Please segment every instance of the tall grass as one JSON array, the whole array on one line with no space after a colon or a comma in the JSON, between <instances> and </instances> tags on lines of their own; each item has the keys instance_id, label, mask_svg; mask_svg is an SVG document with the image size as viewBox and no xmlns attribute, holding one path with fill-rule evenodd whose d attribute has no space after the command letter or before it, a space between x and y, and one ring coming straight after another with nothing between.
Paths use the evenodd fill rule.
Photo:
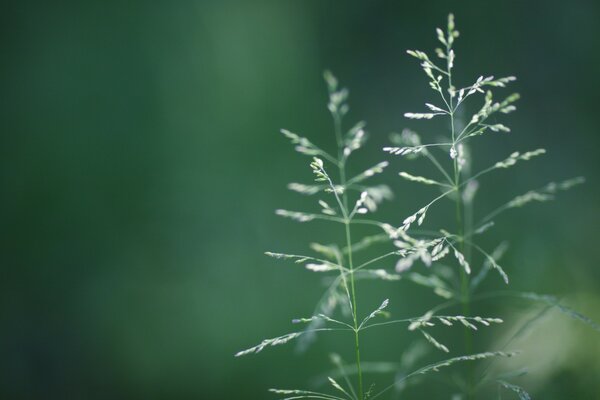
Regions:
<instances>
[{"instance_id":1,"label":"tall grass","mask_svg":"<svg viewBox=\"0 0 600 400\"><path fill-rule=\"evenodd\" d=\"M470 367L461 369L461 376L456 383L462 398L474 398L489 386L514 392L521 399L531 398L525 390L509 382L509 375L493 376L488 366L495 358L512 357L517 354L503 349L476 351L472 336L480 330L503 322L499 317L472 315L472 304L480 299L510 296L544 303L600 331L597 324L548 296L510 291L480 292L481 284L493 271L504 285L509 283L509 276L499 261L506 248L502 243L489 251L478 244L479 237L488 233L501 212L531 203L552 200L557 193L584 181L580 177L557 183L550 183L516 197L494 208L475 222L473 208L480 182L490 174L518 166L545 154L544 148L515 152L477 172L472 172L471 147L487 136L509 134L510 128L497 121L514 111L519 95L514 93L496 101L492 91L505 88L516 79L511 76L500 78L482 76L463 88L452 81L456 55L453 47L459 34L450 14L445 30L436 29L440 47L435 50L436 62L423 51L411 50L407 53L418 60L438 100L425 104L426 112L406 113L405 117L415 120L446 119L448 130L439 141L423 143L419 135L409 129L391 137L392 144L383 150L394 157L394 165L405 165L405 159L425 159L438 171L439 177L426 177L403 171L398 174L402 179L440 191L397 226L372 218L381 202L393 198L390 186L369 183L389 165L388 161L381 162L355 176L347 176L347 167L355 151L364 146L367 140L364 122L359 122L346 129L344 118L348 112L348 93L330 72L324 73L329 95L328 108L333 120L333 132L337 146L332 154L308 139L286 130L281 130L299 153L311 158L309 166L314 176L314 183L290 183L289 189L308 196L316 196L319 212L276 210L278 215L300 222L319 221L339 225L339 245L310 244L313 255L266 252L268 256L302 265L310 272L333 275L312 316L292 321L304 327L290 333L263 341L257 345L239 352L235 356L261 352L266 347L280 345L296 339L305 347L318 333L335 332L353 336L353 363L345 364L338 355L331 358L338 371L327 379L330 390L270 389L287 399L343 399L360 400L380 398L415 376L435 372L458 363L479 367L477 371ZM409 331L418 333L440 353L457 353L450 357L403 374L380 388L367 381L361 360L361 335L364 330L396 324L405 325ZM356 282L364 278L389 281L403 279L431 289L443 302L418 317L395 319L390 317L389 299L382 299L379 308L365 312L360 306L361 293ZM443 228L424 230L429 210L445 201L453 202L454 224ZM444 338L434 337L431 328L435 326L452 326L456 324L464 329L463 343L447 343ZM359 253L374 244L383 242L395 247L378 256L357 262ZM457 116L459 111L465 111L478 97L484 101L464 124ZM358 238L353 228L357 225L369 225L381 232ZM384 260L395 260L395 269L375 268ZM381 363L379 371L395 372Z\"/></svg>"}]
</instances>

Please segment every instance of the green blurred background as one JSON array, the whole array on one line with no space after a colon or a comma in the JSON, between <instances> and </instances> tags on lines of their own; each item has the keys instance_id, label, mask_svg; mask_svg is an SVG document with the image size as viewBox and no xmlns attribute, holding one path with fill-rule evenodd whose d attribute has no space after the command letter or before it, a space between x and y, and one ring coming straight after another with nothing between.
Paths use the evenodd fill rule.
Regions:
<instances>
[{"instance_id":1,"label":"green blurred background","mask_svg":"<svg viewBox=\"0 0 600 400\"><path fill-rule=\"evenodd\" d=\"M355 157L355 172L387 157L380 151L390 132L409 126L419 130L428 126L403 119L404 111L417 111L433 96L416 62L405 54L407 48L430 50L435 46L434 27L443 25L448 12L454 12L461 35L457 43L457 79L465 85L481 74L517 75L515 87L522 95L518 112L505 119L514 132L476 141L474 155L477 166L486 166L514 151L546 147L548 156L482 181L481 213L535 186L584 174L588 183L560 196L557 201L508 212L484 240L488 249L505 237L512 244L504 262L514 288L554 294L599 320L600 282L598 243L598 95L600 87L600 3L596 1L361 1L139 1L4 2L1 17L2 156L0 162L3 231L0 318L0 398L264 399L268 387L308 387L311 377L327 369L330 348L345 354L351 338L324 336L302 356L286 345L248 358L234 359L234 352L291 329L290 318L309 315L323 288L313 274L263 257L263 250L304 252L308 242L338 239L340 229L317 223L300 225L274 216L274 208L315 209L312 202L285 189L288 181L311 181L307 160L294 152L278 131L285 127L326 146L335 145L321 72L329 67L351 91L349 122L366 119L371 140ZM593 399L600 393L600 340L591 330L554 312L541 322L522 347L532 370L521 383L540 399ZM358 286L364 310L375 308L384 297L392 298L391 309L398 318L421 313L438 300L427 291L402 283ZM399 170L413 167L395 160L385 177L396 193L395 201L383 209L380 218L398 223L432 193L393 178ZM364 359L396 361L415 337L398 326L364 335ZM513 322L531 312L526 303L495 301L486 310ZM450 398L442 384L411 388L409 398ZM481 337L477 350L493 347L512 322ZM499 279L491 279L490 287L500 288Z\"/></svg>"}]
</instances>

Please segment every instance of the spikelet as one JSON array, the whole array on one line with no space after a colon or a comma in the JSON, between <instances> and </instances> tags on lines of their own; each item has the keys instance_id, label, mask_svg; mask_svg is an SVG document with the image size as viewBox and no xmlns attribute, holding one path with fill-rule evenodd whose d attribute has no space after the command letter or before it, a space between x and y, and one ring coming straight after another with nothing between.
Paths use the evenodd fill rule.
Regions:
<instances>
[{"instance_id":1,"label":"spikelet","mask_svg":"<svg viewBox=\"0 0 600 400\"><path fill-rule=\"evenodd\" d=\"M531 400L531 396L522 388L518 386L514 385L502 380L498 380L497 382L502 386L514 392L519 396L519 400Z\"/></svg>"},{"instance_id":2,"label":"spikelet","mask_svg":"<svg viewBox=\"0 0 600 400\"><path fill-rule=\"evenodd\" d=\"M389 164L387 161L383 161L368 169L364 171L358 175L349 180L349 184L354 184L365 180L377 174L381 174Z\"/></svg>"},{"instance_id":3,"label":"spikelet","mask_svg":"<svg viewBox=\"0 0 600 400\"><path fill-rule=\"evenodd\" d=\"M294 332L274 338L264 340L259 344L250 348L238 352L234 355L237 357L253 353L258 353L262 351L265 347L270 346L274 346L284 344L295 338L296 338L302 334L301 332Z\"/></svg>"},{"instance_id":4,"label":"spikelet","mask_svg":"<svg viewBox=\"0 0 600 400\"><path fill-rule=\"evenodd\" d=\"M359 149L363 146L367 139L367 135L364 129L365 123L361 121L348 131L345 140L345 146L343 150L343 155L346 159L352 152Z\"/></svg>"},{"instance_id":5,"label":"spikelet","mask_svg":"<svg viewBox=\"0 0 600 400\"><path fill-rule=\"evenodd\" d=\"M336 271L339 269L336 265L332 264L325 263L319 264L311 263L307 263L305 266L306 269L316 272L321 272Z\"/></svg>"},{"instance_id":6,"label":"spikelet","mask_svg":"<svg viewBox=\"0 0 600 400\"><path fill-rule=\"evenodd\" d=\"M389 302L389 299L385 299L377 309L372 312L366 317L365 316L364 320L361 322L360 327L366 326L364 325L371 319L375 317L380 314L382 314L384 309L388 306Z\"/></svg>"},{"instance_id":7,"label":"spikelet","mask_svg":"<svg viewBox=\"0 0 600 400\"><path fill-rule=\"evenodd\" d=\"M417 154L424 150L424 146L414 146L410 147L384 147L383 150L384 151L394 155L405 156L403 155Z\"/></svg>"},{"instance_id":8,"label":"spikelet","mask_svg":"<svg viewBox=\"0 0 600 400\"><path fill-rule=\"evenodd\" d=\"M311 195L315 194L319 192L323 189L323 186L315 185L309 185L298 183L293 182L288 184L288 189L294 191L298 193L307 195Z\"/></svg>"},{"instance_id":9,"label":"spikelet","mask_svg":"<svg viewBox=\"0 0 600 400\"><path fill-rule=\"evenodd\" d=\"M438 115L442 115L446 114L444 112L440 113L436 113L405 113L404 116L405 117L409 119L431 119L436 116Z\"/></svg>"},{"instance_id":10,"label":"spikelet","mask_svg":"<svg viewBox=\"0 0 600 400\"><path fill-rule=\"evenodd\" d=\"M275 211L276 215L277 215L288 218L300 222L305 222L312 221L315 217L314 215L302 212L292 211L282 209L278 209Z\"/></svg>"},{"instance_id":11,"label":"spikelet","mask_svg":"<svg viewBox=\"0 0 600 400\"><path fill-rule=\"evenodd\" d=\"M281 133L289 139L292 143L296 145L295 150L300 153L311 156L319 155L322 152L319 148L307 139L285 129L281 129Z\"/></svg>"},{"instance_id":12,"label":"spikelet","mask_svg":"<svg viewBox=\"0 0 600 400\"><path fill-rule=\"evenodd\" d=\"M399 175L403 178L410 181L422 183L428 185L442 185L442 184L434 180L429 179L421 176L415 176L410 174L406 172L400 172Z\"/></svg>"},{"instance_id":13,"label":"spikelet","mask_svg":"<svg viewBox=\"0 0 600 400\"><path fill-rule=\"evenodd\" d=\"M449 352L449 349L444 345L439 342L432 336L425 331L424 330L420 330L423 335L426 339L426 340L432 344L437 348L447 353Z\"/></svg>"},{"instance_id":14,"label":"spikelet","mask_svg":"<svg viewBox=\"0 0 600 400\"><path fill-rule=\"evenodd\" d=\"M496 168L508 168L514 165L519 161L526 161L538 156L546 153L546 149L538 149L533 151L529 151L521 155L519 152L514 152L506 159L502 161L497 162L494 166Z\"/></svg>"},{"instance_id":15,"label":"spikelet","mask_svg":"<svg viewBox=\"0 0 600 400\"><path fill-rule=\"evenodd\" d=\"M470 361L474 361L496 357L504 357L508 358L516 356L519 353L515 352L508 352L497 351L493 352L486 352L452 358L447 360L429 365L420 369L416 373L420 374L424 374L430 372L438 372L440 368L448 367L454 364L459 362Z\"/></svg>"},{"instance_id":16,"label":"spikelet","mask_svg":"<svg viewBox=\"0 0 600 400\"><path fill-rule=\"evenodd\" d=\"M322 209L321 212L326 215L334 216L338 214L337 213L328 203L323 200L318 200L319 205L323 208Z\"/></svg>"},{"instance_id":17,"label":"spikelet","mask_svg":"<svg viewBox=\"0 0 600 400\"><path fill-rule=\"evenodd\" d=\"M427 206L420 209L414 214L408 217L403 220L402 230L407 231L414 222L417 221L418 225L421 225L425 219L428 206Z\"/></svg>"},{"instance_id":18,"label":"spikelet","mask_svg":"<svg viewBox=\"0 0 600 400\"><path fill-rule=\"evenodd\" d=\"M457 260L459 263L464 269L467 274L471 273L470 265L469 264L466 260L463 254L456 249L454 249L454 255Z\"/></svg>"}]
</instances>

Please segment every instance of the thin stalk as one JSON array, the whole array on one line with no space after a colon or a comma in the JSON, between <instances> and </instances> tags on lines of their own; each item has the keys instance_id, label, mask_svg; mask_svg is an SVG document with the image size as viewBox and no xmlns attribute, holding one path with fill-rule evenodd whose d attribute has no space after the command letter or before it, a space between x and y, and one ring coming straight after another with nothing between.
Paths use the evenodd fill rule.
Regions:
<instances>
[{"instance_id":1,"label":"thin stalk","mask_svg":"<svg viewBox=\"0 0 600 400\"><path fill-rule=\"evenodd\" d=\"M359 399L362 400L364 395L362 373L360 361L360 355L359 334L357 318L357 312L355 288L355 283L352 256L350 226L348 222L345 225L347 245L349 250L348 255L350 274L351 294L352 300L353 316L355 339L355 348L357 367L358 377Z\"/></svg>"},{"instance_id":2,"label":"thin stalk","mask_svg":"<svg viewBox=\"0 0 600 400\"><path fill-rule=\"evenodd\" d=\"M351 300L352 315L354 328L355 348L358 382L358 400L364 400L363 379L360 358L360 348L359 333L357 315L357 306L355 284L354 274L352 244L350 224L350 219L348 213L348 199L346 189L342 194L342 199L344 215L344 221L346 241L346 246L348 250L348 268L350 272ZM336 139L338 147L338 151L340 182L342 187L346 188L346 172L345 170L346 158L343 153L343 141L341 127L341 120L338 114L334 114L334 124Z\"/></svg>"},{"instance_id":3,"label":"thin stalk","mask_svg":"<svg viewBox=\"0 0 600 400\"><path fill-rule=\"evenodd\" d=\"M456 191L456 219L457 231L459 239L459 247L461 252L464 253L464 242L462 238L464 230L462 215L462 204L460 173L458 166L458 154L453 158L454 180L454 187ZM469 287L469 278L464 268L460 268L461 286L461 294L462 312L466 317L470 316ZM449 100L450 105L449 109L450 113L451 131L453 146L456 146L455 119L454 115L456 110L453 106L453 97L450 93ZM467 354L472 354L472 335L470 329L464 326L464 334L465 350ZM473 385L472 378L472 368L467 367L467 377L466 394L468 399L472 399L472 389ZM448 62L448 89L453 91L452 82L452 75L449 61ZM450 44L447 44L447 50L448 60L449 60Z\"/></svg>"},{"instance_id":4,"label":"thin stalk","mask_svg":"<svg viewBox=\"0 0 600 400\"><path fill-rule=\"evenodd\" d=\"M436 167L444 176L447 180L450 185L453 185L453 181L447 173L445 169L441 166L435 157L428 151L426 151L425 154Z\"/></svg>"},{"instance_id":5,"label":"thin stalk","mask_svg":"<svg viewBox=\"0 0 600 400\"><path fill-rule=\"evenodd\" d=\"M464 226L463 239L473 234L473 229L474 223L473 219L474 217L473 200L472 198L467 202L465 202L464 207ZM470 244L466 242L465 251L465 257L468 263L470 262L472 254L472 250ZM467 177L471 174L467 171Z\"/></svg>"},{"instance_id":6,"label":"thin stalk","mask_svg":"<svg viewBox=\"0 0 600 400\"><path fill-rule=\"evenodd\" d=\"M464 233L462 213L462 199L460 187L460 173L458 170L457 157L454 160L454 176L456 195L456 207L455 212L458 240L460 251L464 253L465 249L464 241L462 239ZM465 316L469 316L470 312L469 308L469 279L465 270L461 267L460 271L461 281L461 302L463 306L463 312ZM465 327L465 345L467 353L471 353L472 347L471 333L469 329ZM454 118L452 113L451 120L452 130L454 136Z\"/></svg>"}]
</instances>

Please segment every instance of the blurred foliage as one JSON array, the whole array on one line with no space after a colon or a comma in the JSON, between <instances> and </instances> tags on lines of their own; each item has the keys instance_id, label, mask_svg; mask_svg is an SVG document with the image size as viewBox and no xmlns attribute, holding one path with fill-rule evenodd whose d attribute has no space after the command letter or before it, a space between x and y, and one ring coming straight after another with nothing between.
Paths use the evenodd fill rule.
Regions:
<instances>
[{"instance_id":1,"label":"blurred foliage","mask_svg":"<svg viewBox=\"0 0 600 400\"><path fill-rule=\"evenodd\" d=\"M275 217L274 208L300 209L305 200L285 189L286 182L311 179L306 160L295 154L277 131L285 127L325 144L333 144L321 71L329 67L351 91L351 120L366 119L372 142L359 156L365 167L386 156L380 151L390 132L419 126L401 117L424 100L425 78L404 51L408 48L430 48L434 29L453 10L464 37L456 46L461 81L468 82L481 70L497 75L516 75L523 100L510 122L514 132L476 149L475 160L484 166L512 152L544 146L549 156L517 174L496 174L480 201L487 209L548 181L584 174L589 182L549 203L511 212L495 229L495 237L506 237L512 244L504 262L515 288L557 294L598 320L600 286L598 235L599 192L597 98L600 87L600 3L592 0L527 2L513 0L484 5L479 1L359 2L270 0L244 1L70 2L17 1L4 3L1 26L2 148L1 166L2 278L0 282L0 398L156 398L265 399L267 387L298 385L327 368L325 349L344 346L344 339L323 337L303 358L293 354L292 347L282 347L254 357L234 360L233 353L266 337L288 332L290 318L309 315L321 289L314 276L264 258L263 250L296 251L307 236L331 241L340 233L316 224L298 225ZM527 346L534 352L548 352L545 365L535 364L523 384L532 386L535 397L546 399L591 399L600 392L599 338L554 312L531 335L547 345ZM365 338L364 358L397 360L414 338L402 329L391 328L381 336ZM403 283L388 285L395 312L409 316L424 311L432 300L428 292ZM401 220L420 203L412 185L397 181L395 202L382 211L387 219ZM521 304L489 304L505 319L530 312ZM442 384L410 388L412 394L432 396L446 393ZM359 287L366 308L380 300L367 284Z\"/></svg>"}]
</instances>

